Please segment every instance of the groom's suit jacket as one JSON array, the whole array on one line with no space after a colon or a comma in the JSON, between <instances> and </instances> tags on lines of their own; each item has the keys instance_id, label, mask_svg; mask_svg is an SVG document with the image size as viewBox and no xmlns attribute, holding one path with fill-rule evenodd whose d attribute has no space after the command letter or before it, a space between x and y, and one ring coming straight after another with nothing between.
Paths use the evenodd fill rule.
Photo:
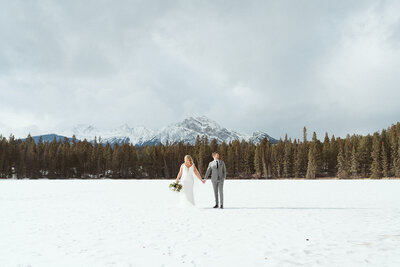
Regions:
<instances>
[{"instance_id":1,"label":"groom's suit jacket","mask_svg":"<svg viewBox=\"0 0 400 267\"><path fill-rule=\"evenodd\" d=\"M211 179L214 183L215 182L218 180L224 180L226 177L226 169L225 164L223 160L219 160L218 163L218 169L217 166L216 161L211 161L208 166L204 179L207 179L211 171Z\"/></svg>"}]
</instances>

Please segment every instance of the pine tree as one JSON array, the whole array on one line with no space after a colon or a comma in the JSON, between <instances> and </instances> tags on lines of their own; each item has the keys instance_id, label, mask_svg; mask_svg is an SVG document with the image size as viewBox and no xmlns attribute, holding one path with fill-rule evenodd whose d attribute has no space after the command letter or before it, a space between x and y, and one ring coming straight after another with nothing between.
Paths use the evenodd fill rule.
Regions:
<instances>
[{"instance_id":1,"label":"pine tree","mask_svg":"<svg viewBox=\"0 0 400 267\"><path fill-rule=\"evenodd\" d=\"M266 139L265 140L264 145L264 149L263 151L264 155L263 168L264 176L267 178L272 178L272 157L273 147L270 142Z\"/></svg>"},{"instance_id":2,"label":"pine tree","mask_svg":"<svg viewBox=\"0 0 400 267\"><path fill-rule=\"evenodd\" d=\"M397 154L395 154L395 158L394 160L396 163L395 175L396 177L400 177L400 134L398 137L398 145Z\"/></svg>"},{"instance_id":3,"label":"pine tree","mask_svg":"<svg viewBox=\"0 0 400 267\"><path fill-rule=\"evenodd\" d=\"M297 176L298 172L298 167L296 163L297 162L298 154L298 144L297 139L294 139L293 144L293 149L292 162L293 160L292 167L292 176L295 178L299 176Z\"/></svg>"},{"instance_id":4,"label":"pine tree","mask_svg":"<svg viewBox=\"0 0 400 267\"><path fill-rule=\"evenodd\" d=\"M214 137L210 142L209 147L209 151L213 151L211 153L215 151L218 151L218 143L216 139Z\"/></svg>"},{"instance_id":5,"label":"pine tree","mask_svg":"<svg viewBox=\"0 0 400 267\"><path fill-rule=\"evenodd\" d=\"M121 178L121 165L122 161L121 152L120 146L118 144L114 144L113 148L112 163L112 177L115 178ZM149 150L149 146L146 146L143 151L143 158L149 160L147 161L144 160L144 162L150 162L150 159L148 151ZM146 167L148 167L146 164L144 167L143 165L143 170L147 173L149 168Z\"/></svg>"},{"instance_id":6,"label":"pine tree","mask_svg":"<svg viewBox=\"0 0 400 267\"><path fill-rule=\"evenodd\" d=\"M234 176L240 176L240 144L239 140L234 140L232 143L233 150L234 168Z\"/></svg>"},{"instance_id":7,"label":"pine tree","mask_svg":"<svg viewBox=\"0 0 400 267\"><path fill-rule=\"evenodd\" d=\"M220 157L223 161L227 157L227 153L228 147L225 141L223 141L219 146L217 150L220 152ZM254 147L253 150L252 154L254 158L254 154L255 146L252 147ZM228 173L227 174L228 176Z\"/></svg>"},{"instance_id":8,"label":"pine tree","mask_svg":"<svg viewBox=\"0 0 400 267\"><path fill-rule=\"evenodd\" d=\"M346 163L344 155L343 148L341 143L340 141L339 147L339 151L337 161L337 177L342 179L348 177L348 174L346 168Z\"/></svg>"},{"instance_id":9,"label":"pine tree","mask_svg":"<svg viewBox=\"0 0 400 267\"><path fill-rule=\"evenodd\" d=\"M307 140L307 130L305 126L304 125L303 132L303 142L298 144L298 148L297 157L295 161L295 177L299 178L301 177L305 177L306 175L308 164L309 144Z\"/></svg>"},{"instance_id":10,"label":"pine tree","mask_svg":"<svg viewBox=\"0 0 400 267\"><path fill-rule=\"evenodd\" d=\"M381 145L380 138L378 133L375 133L373 136L372 150L371 155L372 160L371 169L371 178L380 178L382 177L382 173L381 160L380 161L381 155Z\"/></svg>"},{"instance_id":11,"label":"pine tree","mask_svg":"<svg viewBox=\"0 0 400 267\"><path fill-rule=\"evenodd\" d=\"M338 144L336 139L334 135L333 134L330 140L329 148L330 152L330 156L328 164L328 172L330 176L337 176L337 168L338 150Z\"/></svg>"},{"instance_id":12,"label":"pine tree","mask_svg":"<svg viewBox=\"0 0 400 267\"><path fill-rule=\"evenodd\" d=\"M368 177L370 176L371 164L372 160L371 156L372 144L372 139L371 135L369 135L361 137L359 144L359 154L358 152L359 160L359 164L360 176L363 177Z\"/></svg>"},{"instance_id":13,"label":"pine tree","mask_svg":"<svg viewBox=\"0 0 400 267\"><path fill-rule=\"evenodd\" d=\"M244 142L244 146L245 146L244 150L243 159L244 177L251 177L254 172L254 164L253 166L254 160L254 156L255 146L254 144L250 142L251 143Z\"/></svg>"},{"instance_id":14,"label":"pine tree","mask_svg":"<svg viewBox=\"0 0 400 267\"><path fill-rule=\"evenodd\" d=\"M256 177L261 177L262 173L262 160L261 149L260 145L257 145L255 150L254 157L254 165L255 173Z\"/></svg>"},{"instance_id":15,"label":"pine tree","mask_svg":"<svg viewBox=\"0 0 400 267\"><path fill-rule=\"evenodd\" d=\"M38 160L36 148L36 145L32 137L29 134L27 142L27 146L25 158L26 166L26 172L25 174L27 178L38 178L39 168L38 164Z\"/></svg>"},{"instance_id":16,"label":"pine tree","mask_svg":"<svg viewBox=\"0 0 400 267\"><path fill-rule=\"evenodd\" d=\"M230 142L228 145L228 147L227 152L228 150L227 156L227 160L225 161L226 165L227 173L230 173L231 177L235 177L234 170L234 155L232 143Z\"/></svg>"},{"instance_id":17,"label":"pine tree","mask_svg":"<svg viewBox=\"0 0 400 267\"><path fill-rule=\"evenodd\" d=\"M272 172L274 177L277 178L282 178L283 174L283 164L284 152L284 148L283 141L280 139L277 144L272 147L271 152L272 155L271 158Z\"/></svg>"},{"instance_id":18,"label":"pine tree","mask_svg":"<svg viewBox=\"0 0 400 267\"><path fill-rule=\"evenodd\" d=\"M320 142L317 138L315 132L314 132L308 155L308 161L306 178L314 179L318 175L320 174L321 158L321 149Z\"/></svg>"},{"instance_id":19,"label":"pine tree","mask_svg":"<svg viewBox=\"0 0 400 267\"><path fill-rule=\"evenodd\" d=\"M0 178L7 178L7 170L6 172L7 166L8 164L6 163L7 159L7 140L0 135L0 173Z\"/></svg>"},{"instance_id":20,"label":"pine tree","mask_svg":"<svg viewBox=\"0 0 400 267\"><path fill-rule=\"evenodd\" d=\"M294 156L294 168L293 168L294 173L294 177L297 178L301 177L301 173L302 163L303 160L302 159L303 154L302 151L303 148L301 143L299 141L296 146L296 152Z\"/></svg>"},{"instance_id":21,"label":"pine tree","mask_svg":"<svg viewBox=\"0 0 400 267\"><path fill-rule=\"evenodd\" d=\"M344 141L344 145L343 150L345 161L345 166L346 172L349 176L351 172L351 164L352 146L352 139L348 133Z\"/></svg>"},{"instance_id":22,"label":"pine tree","mask_svg":"<svg viewBox=\"0 0 400 267\"><path fill-rule=\"evenodd\" d=\"M315 154L313 153L313 149L310 149L309 151L308 158L308 162L306 178L309 179L314 179L316 176L316 171L317 167Z\"/></svg>"},{"instance_id":23,"label":"pine tree","mask_svg":"<svg viewBox=\"0 0 400 267\"><path fill-rule=\"evenodd\" d=\"M387 150L386 150L384 142L382 142L381 153L381 159L382 173L384 177L389 177L390 175L389 161L388 158Z\"/></svg>"},{"instance_id":24,"label":"pine tree","mask_svg":"<svg viewBox=\"0 0 400 267\"><path fill-rule=\"evenodd\" d=\"M393 125L391 131L391 140L390 159L391 168L390 171L391 176L396 176L396 174L400 171L399 168L397 160L398 156L398 146L397 133L395 125Z\"/></svg>"},{"instance_id":25,"label":"pine tree","mask_svg":"<svg viewBox=\"0 0 400 267\"><path fill-rule=\"evenodd\" d=\"M322 162L321 171L324 175L328 175L329 171L330 160L331 155L330 146L330 140L328 136L328 134L326 131L325 136L322 149Z\"/></svg>"},{"instance_id":26,"label":"pine tree","mask_svg":"<svg viewBox=\"0 0 400 267\"><path fill-rule=\"evenodd\" d=\"M201 140L198 155L198 165L200 166L197 166L200 173L205 173L207 166L208 162L208 158L206 146L208 146L208 141L206 136L203 136Z\"/></svg>"},{"instance_id":27,"label":"pine tree","mask_svg":"<svg viewBox=\"0 0 400 267\"><path fill-rule=\"evenodd\" d=\"M199 170L200 164L200 152L201 140L199 135L197 135L195 141L195 143L193 149L193 158L197 165L196 165L200 173L201 173L200 168Z\"/></svg>"},{"instance_id":28,"label":"pine tree","mask_svg":"<svg viewBox=\"0 0 400 267\"><path fill-rule=\"evenodd\" d=\"M105 147L103 151L104 165L104 176L106 177L110 177L112 173L112 157L113 153L111 145L107 142Z\"/></svg>"},{"instance_id":29,"label":"pine tree","mask_svg":"<svg viewBox=\"0 0 400 267\"><path fill-rule=\"evenodd\" d=\"M284 178L288 178L292 176L292 143L290 139L289 141L287 134L285 135L284 146L284 150L283 169L283 176Z\"/></svg>"},{"instance_id":30,"label":"pine tree","mask_svg":"<svg viewBox=\"0 0 400 267\"><path fill-rule=\"evenodd\" d=\"M357 147L353 146L351 160L351 166L350 171L352 175L353 178L357 178L358 176L358 170L359 166L358 161L358 156L356 152L356 148Z\"/></svg>"}]
</instances>

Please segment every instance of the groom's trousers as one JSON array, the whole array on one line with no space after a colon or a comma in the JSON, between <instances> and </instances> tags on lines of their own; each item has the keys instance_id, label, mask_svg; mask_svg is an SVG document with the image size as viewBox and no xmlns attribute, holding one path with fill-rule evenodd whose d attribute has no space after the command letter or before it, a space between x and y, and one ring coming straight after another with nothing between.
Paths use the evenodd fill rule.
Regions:
<instances>
[{"instance_id":1,"label":"groom's trousers","mask_svg":"<svg viewBox=\"0 0 400 267\"><path fill-rule=\"evenodd\" d=\"M223 179L219 180L216 180L212 181L214 192L215 198L215 202L217 206L219 203L218 198L218 194L219 192L220 202L222 206L223 204L223 188L224 180Z\"/></svg>"}]
</instances>

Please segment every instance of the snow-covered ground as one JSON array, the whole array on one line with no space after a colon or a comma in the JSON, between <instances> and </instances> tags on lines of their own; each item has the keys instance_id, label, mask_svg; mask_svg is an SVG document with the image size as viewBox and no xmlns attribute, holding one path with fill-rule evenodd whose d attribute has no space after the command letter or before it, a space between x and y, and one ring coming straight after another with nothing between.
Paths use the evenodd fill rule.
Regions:
<instances>
[{"instance_id":1,"label":"snow-covered ground","mask_svg":"<svg viewBox=\"0 0 400 267\"><path fill-rule=\"evenodd\" d=\"M210 180L204 185L195 183L197 208L190 210L179 208L177 194L168 190L168 185L172 180L23 180L0 180L0 266L252 266L400 266L400 180L344 180L293 181L287 180L252 180L248 181L226 180L224 189L225 197L225 209L212 209L214 202Z\"/></svg>"}]
</instances>

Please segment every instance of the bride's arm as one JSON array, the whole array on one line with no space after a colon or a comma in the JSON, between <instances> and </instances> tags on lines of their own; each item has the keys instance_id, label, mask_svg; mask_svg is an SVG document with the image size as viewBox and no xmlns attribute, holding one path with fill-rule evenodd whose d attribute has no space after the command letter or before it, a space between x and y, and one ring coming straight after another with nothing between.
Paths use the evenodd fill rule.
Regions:
<instances>
[{"instance_id":1,"label":"bride's arm","mask_svg":"<svg viewBox=\"0 0 400 267\"><path fill-rule=\"evenodd\" d=\"M202 179L195 165L193 166L194 168L194 172L197 177L201 182L202 180Z\"/></svg>"},{"instance_id":2,"label":"bride's arm","mask_svg":"<svg viewBox=\"0 0 400 267\"><path fill-rule=\"evenodd\" d=\"M176 179L175 181L177 184L182 175L182 169L183 165L182 167L183 163L180 168L180 170Z\"/></svg>"}]
</instances>

